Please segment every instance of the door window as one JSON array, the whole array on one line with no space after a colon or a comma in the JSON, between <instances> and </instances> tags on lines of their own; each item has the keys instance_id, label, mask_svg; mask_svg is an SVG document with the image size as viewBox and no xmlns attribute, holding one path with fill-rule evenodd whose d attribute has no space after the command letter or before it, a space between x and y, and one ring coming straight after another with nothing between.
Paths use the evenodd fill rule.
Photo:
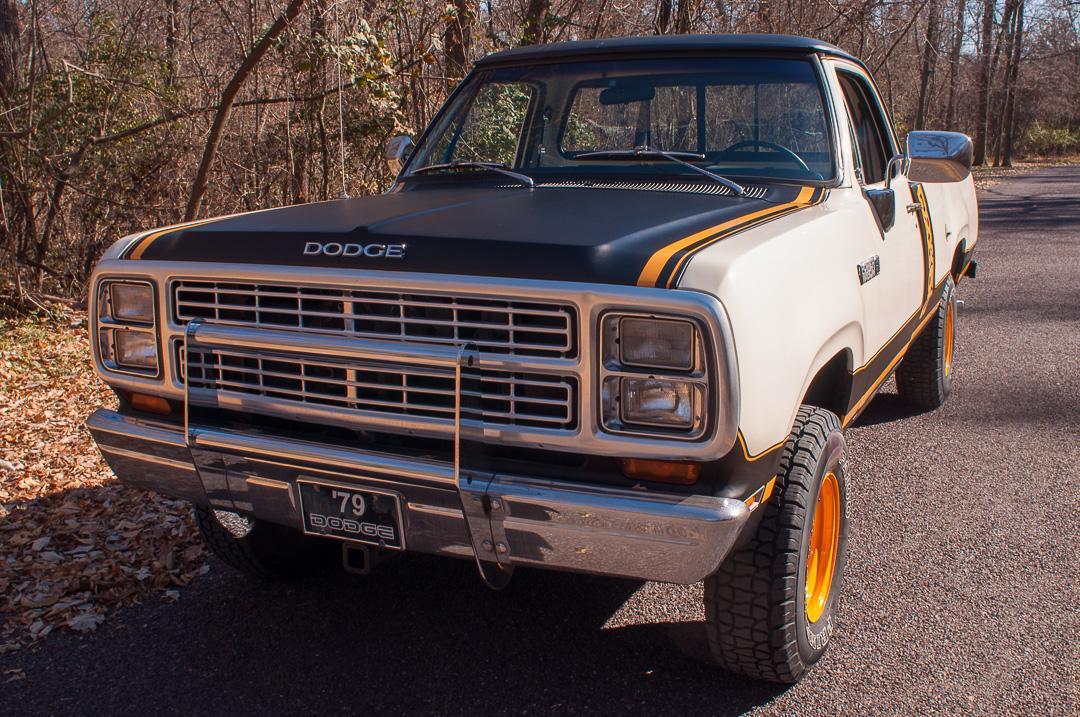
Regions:
<instances>
[{"instance_id":1,"label":"door window","mask_svg":"<svg viewBox=\"0 0 1080 717\"><path fill-rule=\"evenodd\" d=\"M865 80L858 75L843 71L838 74L847 106L858 153L858 164L861 168L864 184L871 185L884 181L887 162L893 153L885 119L877 103L873 99L873 92Z\"/></svg>"}]
</instances>

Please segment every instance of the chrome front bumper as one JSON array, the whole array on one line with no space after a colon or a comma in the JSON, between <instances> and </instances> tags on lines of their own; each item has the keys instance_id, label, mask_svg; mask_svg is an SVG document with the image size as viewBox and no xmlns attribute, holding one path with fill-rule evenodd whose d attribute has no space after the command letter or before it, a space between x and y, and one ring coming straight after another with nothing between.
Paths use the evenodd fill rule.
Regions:
<instances>
[{"instance_id":1,"label":"chrome front bumper","mask_svg":"<svg viewBox=\"0 0 1080 717\"><path fill-rule=\"evenodd\" d=\"M733 499L566 483L517 475L458 473L453 464L201 426L188 437L180 427L138 419L108 410L98 410L88 419L89 428L111 468L126 484L301 529L297 480L332 481L393 491L401 497L406 550L475 559L486 579L521 565L686 584L697 582L715 571L730 549L749 515L744 502Z\"/></svg>"}]
</instances>

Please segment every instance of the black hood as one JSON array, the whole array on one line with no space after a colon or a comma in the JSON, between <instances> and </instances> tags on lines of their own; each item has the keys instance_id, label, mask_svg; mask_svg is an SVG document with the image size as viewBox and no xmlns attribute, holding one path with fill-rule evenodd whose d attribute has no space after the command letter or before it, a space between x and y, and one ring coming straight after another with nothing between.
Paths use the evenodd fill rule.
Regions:
<instances>
[{"instance_id":1,"label":"black hood","mask_svg":"<svg viewBox=\"0 0 1080 717\"><path fill-rule=\"evenodd\" d=\"M382 195L279 208L196 223L148 234L133 244L128 259L272 264L509 277L624 284L671 285L691 253L734 232L819 201L823 191L777 185L756 199L685 192L585 188L519 187L462 184L455 186L418 187ZM374 244L368 253L383 254L382 245L399 245L389 251L402 257L364 256L362 248ZM344 257L336 245L357 244L344 253L359 254ZM328 245L332 256L322 253L317 245Z\"/></svg>"}]
</instances>

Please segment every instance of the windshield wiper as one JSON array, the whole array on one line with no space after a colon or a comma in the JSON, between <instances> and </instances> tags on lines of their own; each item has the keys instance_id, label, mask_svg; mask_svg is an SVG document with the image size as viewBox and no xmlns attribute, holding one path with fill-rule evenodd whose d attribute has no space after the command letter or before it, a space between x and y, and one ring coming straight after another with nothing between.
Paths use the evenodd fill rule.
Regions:
<instances>
[{"instance_id":1,"label":"windshield wiper","mask_svg":"<svg viewBox=\"0 0 1080 717\"><path fill-rule=\"evenodd\" d=\"M738 196L746 196L745 188L733 181L696 165L686 160L706 160L705 155L699 153L680 151L666 151L644 146L640 146L629 150L607 150L586 152L574 155L574 159L594 160L615 159L627 159L664 160L674 162L710 178L728 188Z\"/></svg>"},{"instance_id":2,"label":"windshield wiper","mask_svg":"<svg viewBox=\"0 0 1080 717\"><path fill-rule=\"evenodd\" d=\"M474 161L452 161L454 162L427 165L410 171L408 175L418 174L442 170L451 170L461 168L486 170L499 173L512 178L529 187L534 187L534 180L527 175L510 170L505 164L496 162Z\"/></svg>"}]
</instances>

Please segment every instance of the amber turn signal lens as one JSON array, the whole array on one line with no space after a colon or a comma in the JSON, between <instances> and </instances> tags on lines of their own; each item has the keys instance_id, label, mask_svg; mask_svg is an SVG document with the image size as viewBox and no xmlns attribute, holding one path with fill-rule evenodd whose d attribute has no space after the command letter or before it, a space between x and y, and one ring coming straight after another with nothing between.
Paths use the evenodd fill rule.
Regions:
<instances>
[{"instance_id":1,"label":"amber turn signal lens","mask_svg":"<svg viewBox=\"0 0 1080 717\"><path fill-rule=\"evenodd\" d=\"M634 459L619 459L620 469L627 478L684 485L692 485L699 479L701 471L701 463L678 461L665 461Z\"/></svg>"},{"instance_id":2,"label":"amber turn signal lens","mask_svg":"<svg viewBox=\"0 0 1080 717\"><path fill-rule=\"evenodd\" d=\"M164 398L138 393L133 393L129 395L131 406L136 410L163 415L169 415L172 411L171 405Z\"/></svg>"}]
</instances>

